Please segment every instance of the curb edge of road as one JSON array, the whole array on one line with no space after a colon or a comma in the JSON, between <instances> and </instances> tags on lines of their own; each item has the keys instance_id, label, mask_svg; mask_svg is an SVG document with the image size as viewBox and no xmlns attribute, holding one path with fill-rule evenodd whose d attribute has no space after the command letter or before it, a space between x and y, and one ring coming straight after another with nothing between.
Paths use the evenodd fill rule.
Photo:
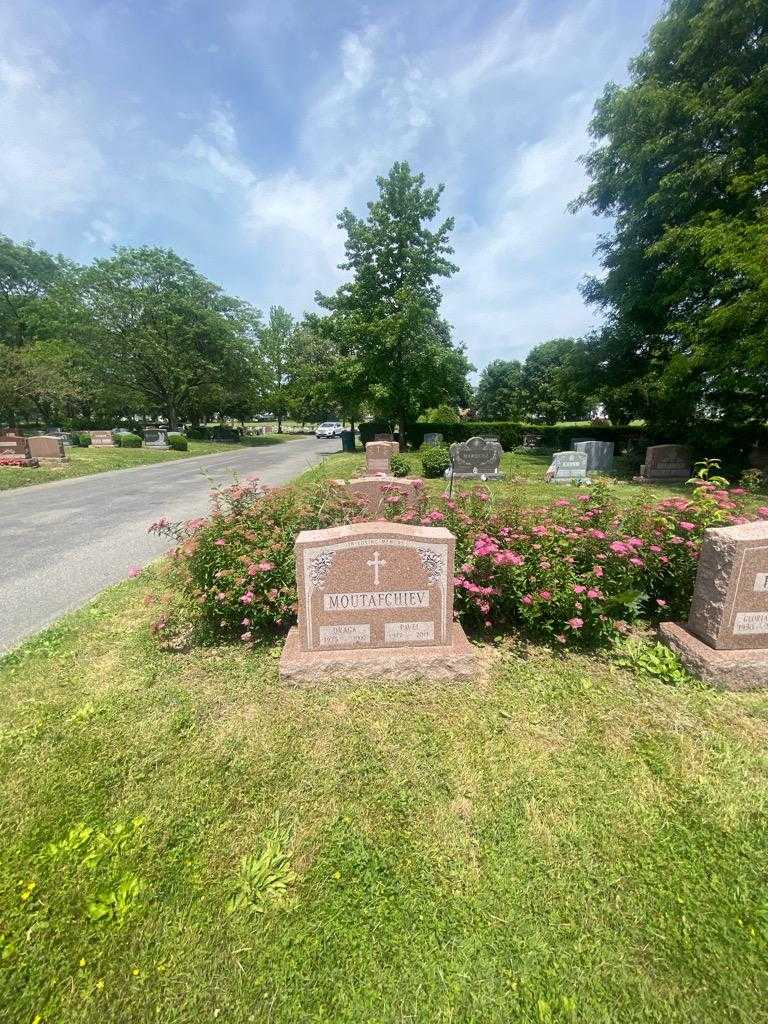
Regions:
<instances>
[{"instance_id":1,"label":"curb edge of road","mask_svg":"<svg viewBox=\"0 0 768 1024\"><path fill-rule=\"evenodd\" d=\"M226 451L217 453L212 453L188 456L182 459L175 459L170 462L160 462L139 466L111 470L58 480L48 481L0 491L0 502L4 501L4 496L9 495L34 492L53 487L62 487L79 483L85 480L97 478L106 478L144 471L165 469L168 465L181 465L203 459L217 459L231 456L234 452ZM242 454L248 451L269 450L277 450L292 442L286 442L279 445L261 446L242 446L236 454ZM316 440L313 435L311 439ZM304 438L295 438L299 440Z\"/></svg>"}]
</instances>

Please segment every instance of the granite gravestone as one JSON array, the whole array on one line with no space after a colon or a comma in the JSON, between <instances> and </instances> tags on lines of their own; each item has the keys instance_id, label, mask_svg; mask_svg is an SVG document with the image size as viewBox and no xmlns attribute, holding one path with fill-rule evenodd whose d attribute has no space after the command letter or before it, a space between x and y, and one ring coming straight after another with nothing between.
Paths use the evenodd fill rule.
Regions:
<instances>
[{"instance_id":1,"label":"granite gravestone","mask_svg":"<svg viewBox=\"0 0 768 1024\"><path fill-rule=\"evenodd\" d=\"M580 451L561 451L553 454L553 460L546 473L546 480L550 483L588 483L587 468L587 453Z\"/></svg>"},{"instance_id":2,"label":"granite gravestone","mask_svg":"<svg viewBox=\"0 0 768 1024\"><path fill-rule=\"evenodd\" d=\"M399 445L392 441L374 441L367 443L365 451L366 459L366 467L369 474L382 474L389 476L391 472L391 457L399 452Z\"/></svg>"},{"instance_id":3,"label":"granite gravestone","mask_svg":"<svg viewBox=\"0 0 768 1024\"><path fill-rule=\"evenodd\" d=\"M40 463L53 465L66 463L69 459L64 449L63 440L59 437L45 435L28 438L29 453L32 458L36 458Z\"/></svg>"},{"instance_id":4,"label":"granite gravestone","mask_svg":"<svg viewBox=\"0 0 768 1024\"><path fill-rule=\"evenodd\" d=\"M660 629L662 639L680 654L682 660L693 673L706 680L733 690L753 689L768 685L768 520L705 530L688 622L685 626L673 622L662 623Z\"/></svg>"},{"instance_id":5,"label":"granite gravestone","mask_svg":"<svg viewBox=\"0 0 768 1024\"><path fill-rule=\"evenodd\" d=\"M46 430L45 435L60 438L65 447L72 447L72 439L70 434L65 432L59 427L53 427Z\"/></svg>"},{"instance_id":6,"label":"granite gravestone","mask_svg":"<svg viewBox=\"0 0 768 1024\"><path fill-rule=\"evenodd\" d=\"M768 477L768 448L762 448L756 445L751 448L749 455L749 468L756 469L761 472L763 476Z\"/></svg>"},{"instance_id":7,"label":"granite gravestone","mask_svg":"<svg viewBox=\"0 0 768 1024\"><path fill-rule=\"evenodd\" d=\"M107 447L114 446L115 442L111 431L97 430L90 431L91 441L93 447Z\"/></svg>"},{"instance_id":8,"label":"granite gravestone","mask_svg":"<svg viewBox=\"0 0 768 1024\"><path fill-rule=\"evenodd\" d=\"M638 479L642 482L683 482L690 478L692 471L690 450L684 446L672 444L647 447L645 455L645 460L640 469L640 474Z\"/></svg>"},{"instance_id":9,"label":"granite gravestone","mask_svg":"<svg viewBox=\"0 0 768 1024\"><path fill-rule=\"evenodd\" d=\"M403 678L419 675L453 678L468 678L474 670L474 654L460 626L453 619L453 585L455 538L448 530L377 521L300 533L296 540L296 571L298 595L298 624L289 634L279 667L282 680L314 682L327 677Z\"/></svg>"},{"instance_id":10,"label":"granite gravestone","mask_svg":"<svg viewBox=\"0 0 768 1024\"><path fill-rule=\"evenodd\" d=\"M586 453L587 457L587 473L596 472L609 474L613 472L614 442L604 442L593 440L574 443L574 450Z\"/></svg>"},{"instance_id":11,"label":"granite gravestone","mask_svg":"<svg viewBox=\"0 0 768 1024\"><path fill-rule=\"evenodd\" d=\"M22 435L18 435L14 433L7 433L0 437L0 454L17 455L23 457L29 457L28 438Z\"/></svg>"},{"instance_id":12,"label":"granite gravestone","mask_svg":"<svg viewBox=\"0 0 768 1024\"><path fill-rule=\"evenodd\" d=\"M382 441L393 442L395 439L393 433L376 433L374 436L374 441Z\"/></svg>"},{"instance_id":13,"label":"granite gravestone","mask_svg":"<svg viewBox=\"0 0 768 1024\"><path fill-rule=\"evenodd\" d=\"M346 480L334 480L333 484L346 490L360 500L366 513L373 518L379 517L388 503L400 503L404 500L409 507L415 506L423 491L423 482L419 479L397 479L379 476L367 476Z\"/></svg>"},{"instance_id":14,"label":"granite gravestone","mask_svg":"<svg viewBox=\"0 0 768 1024\"><path fill-rule=\"evenodd\" d=\"M535 449L544 446L544 436L540 434L530 433L523 434L522 444L523 448L530 449Z\"/></svg>"},{"instance_id":15,"label":"granite gravestone","mask_svg":"<svg viewBox=\"0 0 768 1024\"><path fill-rule=\"evenodd\" d=\"M473 437L464 442L455 442L450 447L451 466L445 471L445 478L500 480L505 478L499 467L503 450L500 441L481 437Z\"/></svg>"},{"instance_id":16,"label":"granite gravestone","mask_svg":"<svg viewBox=\"0 0 768 1024\"><path fill-rule=\"evenodd\" d=\"M432 433L424 433L422 445L429 447L442 445L444 439L442 433L430 432Z\"/></svg>"},{"instance_id":17,"label":"granite gravestone","mask_svg":"<svg viewBox=\"0 0 768 1024\"><path fill-rule=\"evenodd\" d=\"M158 450L167 450L169 447L167 437L168 433L165 427L146 427L144 430L144 443L146 447Z\"/></svg>"}]
</instances>

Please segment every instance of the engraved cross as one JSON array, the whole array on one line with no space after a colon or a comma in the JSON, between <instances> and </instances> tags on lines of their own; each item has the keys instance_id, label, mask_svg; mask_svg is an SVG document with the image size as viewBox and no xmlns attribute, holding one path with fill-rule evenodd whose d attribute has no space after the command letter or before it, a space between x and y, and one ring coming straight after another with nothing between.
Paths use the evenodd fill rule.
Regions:
<instances>
[{"instance_id":1,"label":"engraved cross","mask_svg":"<svg viewBox=\"0 0 768 1024\"><path fill-rule=\"evenodd\" d=\"M374 571L374 586L380 586L379 575L379 568L384 566L387 564L385 560L381 560L379 556L379 552L375 550L373 559L367 561L366 565L373 567Z\"/></svg>"}]
</instances>

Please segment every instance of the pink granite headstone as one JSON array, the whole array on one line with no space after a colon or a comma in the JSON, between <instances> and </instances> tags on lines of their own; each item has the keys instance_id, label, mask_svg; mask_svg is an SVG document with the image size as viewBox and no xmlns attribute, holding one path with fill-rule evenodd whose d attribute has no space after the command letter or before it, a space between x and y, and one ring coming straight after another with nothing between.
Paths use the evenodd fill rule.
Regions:
<instances>
[{"instance_id":1,"label":"pink granite headstone","mask_svg":"<svg viewBox=\"0 0 768 1024\"><path fill-rule=\"evenodd\" d=\"M380 473L389 476L391 472L391 457L399 452L399 446L397 442L389 441L373 441L367 443L365 451L366 457L366 466L368 474L375 474Z\"/></svg>"},{"instance_id":2,"label":"pink granite headstone","mask_svg":"<svg viewBox=\"0 0 768 1024\"><path fill-rule=\"evenodd\" d=\"M280 663L281 678L297 681L314 681L332 674L371 677L421 675L467 677L474 668L474 655L459 625L453 621L453 578L455 538L448 530L380 521L299 533L296 542L296 567L298 598L298 626L291 631Z\"/></svg>"},{"instance_id":3,"label":"pink granite headstone","mask_svg":"<svg viewBox=\"0 0 768 1024\"><path fill-rule=\"evenodd\" d=\"M690 478L692 471L690 450L685 446L673 444L651 446L646 449L645 460L640 469L640 478L647 482L681 482Z\"/></svg>"},{"instance_id":4,"label":"pink granite headstone","mask_svg":"<svg viewBox=\"0 0 768 1024\"><path fill-rule=\"evenodd\" d=\"M64 448L63 439L52 436L43 435L28 438L28 444L30 456L38 459L41 463L60 464L67 462L68 458Z\"/></svg>"},{"instance_id":5,"label":"pink granite headstone","mask_svg":"<svg viewBox=\"0 0 768 1024\"><path fill-rule=\"evenodd\" d=\"M663 623L660 628L662 639L679 652L684 662L699 676L733 689L750 689L768 685L768 520L740 525L708 529L704 534L691 607L687 624Z\"/></svg>"},{"instance_id":6,"label":"pink granite headstone","mask_svg":"<svg viewBox=\"0 0 768 1024\"><path fill-rule=\"evenodd\" d=\"M104 431L92 430L90 433L92 446L97 447L105 447L114 446L114 439L111 431Z\"/></svg>"},{"instance_id":7,"label":"pink granite headstone","mask_svg":"<svg viewBox=\"0 0 768 1024\"><path fill-rule=\"evenodd\" d=\"M419 479L395 478L376 476L365 476L351 479L332 481L336 486L344 488L351 494L361 500L367 513L374 518L381 514L388 503L400 504L404 501L407 506L414 507L424 492L423 481Z\"/></svg>"}]
</instances>

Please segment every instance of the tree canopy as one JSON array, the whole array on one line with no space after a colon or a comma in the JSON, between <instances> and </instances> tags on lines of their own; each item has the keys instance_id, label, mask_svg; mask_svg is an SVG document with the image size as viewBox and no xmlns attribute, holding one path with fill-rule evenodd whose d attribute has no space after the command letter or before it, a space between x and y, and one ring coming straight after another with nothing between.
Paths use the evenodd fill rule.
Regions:
<instances>
[{"instance_id":1,"label":"tree canopy","mask_svg":"<svg viewBox=\"0 0 768 1024\"><path fill-rule=\"evenodd\" d=\"M597 146L583 159L591 182L575 205L614 218L614 227L599 244L604 274L587 282L584 295L607 312L607 327L591 340L591 350L604 387L606 404L660 424L690 422L699 417L764 418L768 399L768 34L768 10L763 0L673 0L650 33L647 47L631 64L629 85L607 84L590 126Z\"/></svg>"}]
</instances>

